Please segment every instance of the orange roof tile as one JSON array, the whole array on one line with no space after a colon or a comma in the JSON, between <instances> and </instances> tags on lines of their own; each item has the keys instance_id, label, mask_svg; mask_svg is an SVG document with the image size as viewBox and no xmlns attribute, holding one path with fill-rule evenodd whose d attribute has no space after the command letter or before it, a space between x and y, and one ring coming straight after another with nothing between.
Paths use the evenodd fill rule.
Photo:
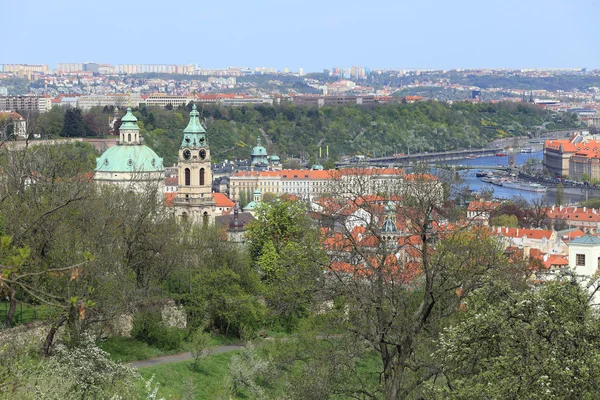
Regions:
<instances>
[{"instance_id":1,"label":"orange roof tile","mask_svg":"<svg viewBox=\"0 0 600 400\"><path fill-rule=\"evenodd\" d=\"M235 203L224 194L222 193L212 193L212 196L215 201L217 207L219 207L230 208L235 206Z\"/></svg>"}]
</instances>

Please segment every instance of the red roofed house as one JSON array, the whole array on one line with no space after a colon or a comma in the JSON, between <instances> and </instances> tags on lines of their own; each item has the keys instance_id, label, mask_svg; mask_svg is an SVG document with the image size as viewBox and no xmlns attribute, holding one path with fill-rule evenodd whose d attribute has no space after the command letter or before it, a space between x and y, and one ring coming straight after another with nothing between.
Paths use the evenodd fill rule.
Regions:
<instances>
[{"instance_id":1,"label":"red roofed house","mask_svg":"<svg viewBox=\"0 0 600 400\"><path fill-rule=\"evenodd\" d=\"M228 214L235 205L236 204L223 193L212 193L213 198L215 202L216 211L217 215L221 215Z\"/></svg>"},{"instance_id":2,"label":"red roofed house","mask_svg":"<svg viewBox=\"0 0 600 400\"><path fill-rule=\"evenodd\" d=\"M26 121L19 113L15 112L0 112L0 136L4 139L8 139L7 134L11 134L15 137L25 139L27 138L27 126ZM10 129L13 132L9 132Z\"/></svg>"},{"instance_id":3,"label":"red roofed house","mask_svg":"<svg viewBox=\"0 0 600 400\"><path fill-rule=\"evenodd\" d=\"M546 253L562 253L561 241L556 232L552 230L536 229L529 229L502 227L491 227L492 235L496 235L501 238L505 248L511 247L515 247L523 250L524 256L528 257L533 249Z\"/></svg>"},{"instance_id":4,"label":"red roofed house","mask_svg":"<svg viewBox=\"0 0 600 400\"><path fill-rule=\"evenodd\" d=\"M566 207L562 206L558 207L554 206L546 210L547 217L552 221L563 221L572 227L576 227L593 232L597 232L600 227L600 210L584 207Z\"/></svg>"},{"instance_id":5,"label":"red roofed house","mask_svg":"<svg viewBox=\"0 0 600 400\"><path fill-rule=\"evenodd\" d=\"M467 219L471 222L487 226L489 223L490 216L490 212L497 208L501 204L497 202L485 201L471 201L468 206L467 213Z\"/></svg>"}]
</instances>

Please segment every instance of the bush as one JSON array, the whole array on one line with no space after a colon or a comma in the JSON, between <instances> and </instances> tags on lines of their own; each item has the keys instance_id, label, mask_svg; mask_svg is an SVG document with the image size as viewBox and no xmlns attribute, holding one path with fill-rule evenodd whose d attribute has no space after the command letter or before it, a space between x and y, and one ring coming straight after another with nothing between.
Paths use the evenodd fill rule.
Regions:
<instances>
[{"instance_id":1,"label":"bush","mask_svg":"<svg viewBox=\"0 0 600 400\"><path fill-rule=\"evenodd\" d=\"M139 340L163 350L175 350L179 348L186 335L185 331L177 328L167 327L162 323L160 314L153 312L140 312L134 316L132 336Z\"/></svg>"}]
</instances>

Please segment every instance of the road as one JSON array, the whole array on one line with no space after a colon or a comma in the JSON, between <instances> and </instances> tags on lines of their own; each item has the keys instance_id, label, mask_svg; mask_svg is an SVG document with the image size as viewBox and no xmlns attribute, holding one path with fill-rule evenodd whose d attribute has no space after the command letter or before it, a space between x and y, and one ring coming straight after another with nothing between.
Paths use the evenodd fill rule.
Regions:
<instances>
[{"instance_id":1,"label":"road","mask_svg":"<svg viewBox=\"0 0 600 400\"><path fill-rule=\"evenodd\" d=\"M142 368L159 365L179 362L191 359L193 358L190 352L184 352L182 353L145 360L136 361L129 364L131 366L135 368ZM210 354L217 354L229 352L243 349L245 347L240 344L234 344L230 345L226 345L214 347L210 348Z\"/></svg>"}]
</instances>

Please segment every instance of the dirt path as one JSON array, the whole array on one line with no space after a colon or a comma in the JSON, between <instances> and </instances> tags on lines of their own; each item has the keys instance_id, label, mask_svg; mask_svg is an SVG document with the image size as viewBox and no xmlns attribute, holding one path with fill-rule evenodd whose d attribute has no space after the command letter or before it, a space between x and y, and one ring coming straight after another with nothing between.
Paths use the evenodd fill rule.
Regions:
<instances>
[{"instance_id":1,"label":"dirt path","mask_svg":"<svg viewBox=\"0 0 600 400\"><path fill-rule=\"evenodd\" d=\"M172 355L159 357L151 359L132 362L129 365L135 368L141 368L165 364L178 362L188 360L193 358L190 352L184 352ZM238 344L234 344L230 345L226 345L214 347L210 349L210 354L217 354L229 352L242 349L245 346Z\"/></svg>"}]
</instances>

